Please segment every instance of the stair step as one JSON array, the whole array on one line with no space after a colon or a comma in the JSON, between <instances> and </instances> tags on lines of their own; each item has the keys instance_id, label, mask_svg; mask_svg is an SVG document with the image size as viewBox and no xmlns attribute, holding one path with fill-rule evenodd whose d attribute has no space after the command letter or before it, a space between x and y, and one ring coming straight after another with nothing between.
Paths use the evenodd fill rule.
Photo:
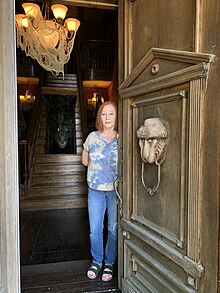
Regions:
<instances>
[{"instance_id":1,"label":"stair step","mask_svg":"<svg viewBox=\"0 0 220 293\"><path fill-rule=\"evenodd\" d=\"M81 140L83 136L82 132L77 131L76 134L76 139L80 138Z\"/></svg>"},{"instance_id":2,"label":"stair step","mask_svg":"<svg viewBox=\"0 0 220 293\"><path fill-rule=\"evenodd\" d=\"M76 118L75 121L76 126L79 125L81 125L81 118Z\"/></svg>"},{"instance_id":3,"label":"stair step","mask_svg":"<svg viewBox=\"0 0 220 293\"><path fill-rule=\"evenodd\" d=\"M84 184L70 184L72 185L64 184L65 183L61 184L63 185L57 186L54 184L51 186L41 186L29 187L27 190L27 196L30 197L37 196L41 196L42 198L46 196L58 196L65 195L67 196L74 195L78 196L76 195L82 194L87 195L87 186Z\"/></svg>"},{"instance_id":4,"label":"stair step","mask_svg":"<svg viewBox=\"0 0 220 293\"><path fill-rule=\"evenodd\" d=\"M83 140L82 139L78 139L77 137L76 142L76 146L82 146L83 142Z\"/></svg>"},{"instance_id":5,"label":"stair step","mask_svg":"<svg viewBox=\"0 0 220 293\"><path fill-rule=\"evenodd\" d=\"M80 118L81 120L81 117L80 112L75 112L75 118Z\"/></svg>"},{"instance_id":6,"label":"stair step","mask_svg":"<svg viewBox=\"0 0 220 293\"><path fill-rule=\"evenodd\" d=\"M82 160L81 155L75 154L40 154L35 156L35 162L38 163L53 163L60 164L58 163L73 164L78 164L82 165L81 160Z\"/></svg>"},{"instance_id":7,"label":"stair step","mask_svg":"<svg viewBox=\"0 0 220 293\"><path fill-rule=\"evenodd\" d=\"M58 209L79 208L83 208L87 207L87 196L78 194L77 196L75 195L62 196L44 197L42 198L38 196L29 198L22 198L20 201L20 209L31 210L43 210Z\"/></svg>"},{"instance_id":8,"label":"stair step","mask_svg":"<svg viewBox=\"0 0 220 293\"><path fill-rule=\"evenodd\" d=\"M56 185L62 185L62 187L64 183L72 184L77 184L77 188L78 187L80 183L84 183L85 185L86 179L84 174L77 175L79 174L71 175L59 175L55 174L53 175L33 175L31 179L32 185L33 186L40 186L45 185L43 186Z\"/></svg>"},{"instance_id":9,"label":"stair step","mask_svg":"<svg viewBox=\"0 0 220 293\"><path fill-rule=\"evenodd\" d=\"M44 139L46 135L45 130L40 130L38 134L38 136L39 138L44 137Z\"/></svg>"},{"instance_id":10,"label":"stair step","mask_svg":"<svg viewBox=\"0 0 220 293\"><path fill-rule=\"evenodd\" d=\"M82 127L81 124L79 124L75 126L76 131L82 131Z\"/></svg>"},{"instance_id":11,"label":"stair step","mask_svg":"<svg viewBox=\"0 0 220 293\"><path fill-rule=\"evenodd\" d=\"M77 154L45 154L46 122L46 107L42 105L41 117L40 115L35 145L34 164L32 168L29 182L30 186L27 188L26 197L21 199L20 204L21 209L28 209L32 210L41 209L52 209L75 208L87 207L87 196L88 188L86 182L86 167L82 165L81 158L83 138L80 111L80 107L79 98L77 97L75 113L76 146ZM52 76L50 81L53 87L42 88L45 92L57 94L57 80ZM61 89L60 93L66 93L73 92L77 94L78 89L74 88L68 88L64 85L66 87ZM63 83L60 79L58 83Z\"/></svg>"},{"instance_id":12,"label":"stair step","mask_svg":"<svg viewBox=\"0 0 220 293\"><path fill-rule=\"evenodd\" d=\"M42 154L44 154L45 153L44 146L35 146L35 153Z\"/></svg>"},{"instance_id":13,"label":"stair step","mask_svg":"<svg viewBox=\"0 0 220 293\"><path fill-rule=\"evenodd\" d=\"M83 148L82 146L77 146L77 154L82 154Z\"/></svg>"},{"instance_id":14,"label":"stair step","mask_svg":"<svg viewBox=\"0 0 220 293\"><path fill-rule=\"evenodd\" d=\"M39 135L36 141L36 145L44 145L45 143L45 137L39 137Z\"/></svg>"},{"instance_id":15,"label":"stair step","mask_svg":"<svg viewBox=\"0 0 220 293\"><path fill-rule=\"evenodd\" d=\"M34 174L39 173L57 173L61 174L64 173L73 174L77 172L85 172L85 166L77 164L57 164L53 163L55 164L35 164L33 170L34 168Z\"/></svg>"}]
</instances>

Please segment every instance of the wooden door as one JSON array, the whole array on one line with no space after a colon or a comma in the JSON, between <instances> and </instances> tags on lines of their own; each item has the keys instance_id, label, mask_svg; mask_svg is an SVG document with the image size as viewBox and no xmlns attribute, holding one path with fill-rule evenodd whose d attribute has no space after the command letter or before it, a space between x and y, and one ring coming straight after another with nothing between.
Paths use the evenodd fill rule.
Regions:
<instances>
[{"instance_id":1,"label":"wooden door","mask_svg":"<svg viewBox=\"0 0 220 293\"><path fill-rule=\"evenodd\" d=\"M215 28L208 15L215 12L201 1L177 1L125 0L120 2L119 11L119 113L120 121L119 126L121 150L119 174L122 183L118 184L120 217L119 226L119 285L123 292L217 292L218 258L219 185L218 162L218 128L219 114L216 108L218 104L216 79L218 75L216 59L209 48L210 42L207 34L204 39L205 31L209 27L210 35L217 45L218 39L213 36ZM140 126L149 124L151 118L159 122L157 132L152 125L147 128L145 138L140 135ZM154 151L162 156L156 164L154 155L147 157L156 142L158 143ZM161 127L167 131L161 132ZM152 190L155 185L157 191ZM202 54L207 51L211 54Z\"/></svg>"}]
</instances>

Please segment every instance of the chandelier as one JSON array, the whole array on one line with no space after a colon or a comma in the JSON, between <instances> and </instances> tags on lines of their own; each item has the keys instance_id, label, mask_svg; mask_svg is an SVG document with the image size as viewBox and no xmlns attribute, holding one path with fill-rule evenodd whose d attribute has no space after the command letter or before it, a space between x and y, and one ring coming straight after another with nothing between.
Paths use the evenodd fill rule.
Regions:
<instances>
[{"instance_id":1,"label":"chandelier","mask_svg":"<svg viewBox=\"0 0 220 293\"><path fill-rule=\"evenodd\" d=\"M17 42L17 46L24 50L27 56L29 56L37 60L40 65L47 71L51 71L53 75L59 75L61 72L64 76L64 64L66 64L70 58L70 55L73 48L76 33L81 23L76 18L69 18L64 21L68 9L65 5L55 4L51 6L55 19L49 19L49 8L47 3L45 7L45 14L43 18L39 5L33 3L23 3L22 6L26 14L17 14L16 17Z\"/></svg>"}]
</instances>

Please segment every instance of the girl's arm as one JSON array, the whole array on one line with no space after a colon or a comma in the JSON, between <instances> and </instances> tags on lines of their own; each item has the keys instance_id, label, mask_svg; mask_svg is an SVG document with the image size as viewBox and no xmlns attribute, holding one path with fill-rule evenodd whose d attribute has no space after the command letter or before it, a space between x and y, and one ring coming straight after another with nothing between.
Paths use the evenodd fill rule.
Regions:
<instances>
[{"instance_id":1,"label":"girl's arm","mask_svg":"<svg viewBox=\"0 0 220 293\"><path fill-rule=\"evenodd\" d=\"M88 152L86 152L83 148L82 155L82 163L83 165L88 166L89 161L88 158Z\"/></svg>"}]
</instances>

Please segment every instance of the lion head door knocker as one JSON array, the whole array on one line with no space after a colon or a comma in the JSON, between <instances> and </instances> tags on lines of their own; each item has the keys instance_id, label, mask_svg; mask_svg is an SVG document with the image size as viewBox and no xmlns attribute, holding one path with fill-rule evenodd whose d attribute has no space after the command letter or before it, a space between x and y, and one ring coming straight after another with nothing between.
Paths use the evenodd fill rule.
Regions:
<instances>
[{"instance_id":1,"label":"lion head door knocker","mask_svg":"<svg viewBox=\"0 0 220 293\"><path fill-rule=\"evenodd\" d=\"M142 183L144 187L150 195L154 195L157 191L159 187L160 183L160 166L165 159L166 148L168 143L169 134L168 127L168 123L157 118L150 118L145 120L143 125L137 130L137 136L139 139L140 153L142 161ZM156 164L158 168L158 175L157 184L152 187L147 187L144 180L144 167L145 163L152 164Z\"/></svg>"}]
</instances>

